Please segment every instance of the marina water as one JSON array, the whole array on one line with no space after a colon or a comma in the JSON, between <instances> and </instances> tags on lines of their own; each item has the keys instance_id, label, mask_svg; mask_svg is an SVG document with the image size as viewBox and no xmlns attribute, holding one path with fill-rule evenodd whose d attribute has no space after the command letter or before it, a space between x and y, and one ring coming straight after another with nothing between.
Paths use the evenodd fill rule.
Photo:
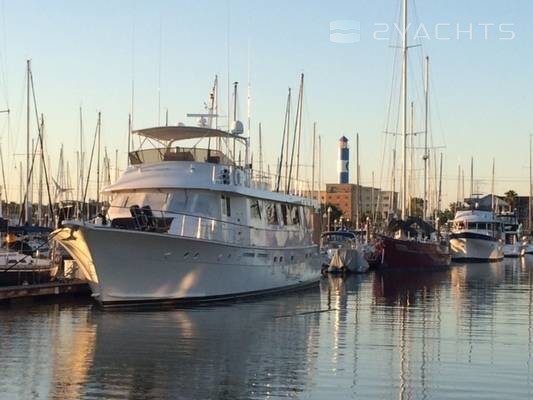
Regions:
<instances>
[{"instance_id":1,"label":"marina water","mask_svg":"<svg viewBox=\"0 0 533 400\"><path fill-rule=\"evenodd\" d=\"M533 257L488 264L460 264L433 272L375 272L357 276L323 278L319 287L293 294L207 307L161 311L128 311L102 312L89 301L74 300L7 305L0 305L0 399L190 399L280 398L327 399L367 398L396 399L510 398L527 400L533 396Z\"/></svg>"}]
</instances>

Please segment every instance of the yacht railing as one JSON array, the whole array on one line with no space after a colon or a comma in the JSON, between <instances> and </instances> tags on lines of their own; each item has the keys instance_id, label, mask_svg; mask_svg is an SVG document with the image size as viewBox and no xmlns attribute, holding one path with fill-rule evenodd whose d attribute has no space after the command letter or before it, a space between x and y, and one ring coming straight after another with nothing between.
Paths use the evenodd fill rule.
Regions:
<instances>
[{"instance_id":1,"label":"yacht railing","mask_svg":"<svg viewBox=\"0 0 533 400\"><path fill-rule=\"evenodd\" d=\"M292 178L288 186L288 179L282 175L281 179L277 174L272 174L267 172L249 168L244 165L238 165L222 152L218 150L204 148L171 146L172 147L154 148L137 150L129 152L129 157L131 165L149 164L153 164L165 161L186 161L213 164L212 177L214 183L231 183L260 190L278 191L281 193L287 193L291 195L305 197L313 197L317 194L312 194L310 182L305 180ZM222 174L221 166L227 166L227 177ZM242 174L242 178L235 175ZM279 188L276 187L279 180ZM289 186L288 192L286 187Z\"/></svg>"},{"instance_id":2,"label":"yacht railing","mask_svg":"<svg viewBox=\"0 0 533 400\"><path fill-rule=\"evenodd\" d=\"M288 225L269 228L246 225L204 216L172 211L154 210L147 208L110 206L110 209L127 209L132 217L115 218L110 221L111 227L122 229L150 232L165 233L183 237L213 241L239 245L266 247L296 246L304 244L311 244L311 231L306 226L304 221L297 225ZM96 224L102 222L94 220Z\"/></svg>"},{"instance_id":3,"label":"yacht railing","mask_svg":"<svg viewBox=\"0 0 533 400\"><path fill-rule=\"evenodd\" d=\"M216 164L234 165L233 161L222 152L217 150L193 147L188 147L172 146L170 147L156 148L136 150L129 153L130 163L133 165L158 163L164 161L185 161L202 162Z\"/></svg>"}]
</instances>

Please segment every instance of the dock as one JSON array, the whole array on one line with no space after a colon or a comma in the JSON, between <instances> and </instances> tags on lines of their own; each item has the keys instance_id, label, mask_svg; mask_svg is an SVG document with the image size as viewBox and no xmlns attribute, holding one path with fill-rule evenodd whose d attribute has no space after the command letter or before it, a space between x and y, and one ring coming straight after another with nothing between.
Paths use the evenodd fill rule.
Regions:
<instances>
[{"instance_id":1,"label":"dock","mask_svg":"<svg viewBox=\"0 0 533 400\"><path fill-rule=\"evenodd\" d=\"M84 295L89 296L91 292L87 281L78 279L73 279L75 280L50 282L41 284L23 285L0 287L0 303L9 302L12 300L46 298L57 296L74 295Z\"/></svg>"}]
</instances>

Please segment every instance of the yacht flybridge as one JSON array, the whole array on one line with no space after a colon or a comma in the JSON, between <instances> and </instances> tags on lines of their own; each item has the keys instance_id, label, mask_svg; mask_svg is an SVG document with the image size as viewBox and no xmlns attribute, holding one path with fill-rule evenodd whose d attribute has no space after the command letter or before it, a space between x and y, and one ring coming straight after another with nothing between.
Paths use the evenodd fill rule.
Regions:
<instances>
[{"instance_id":1,"label":"yacht flybridge","mask_svg":"<svg viewBox=\"0 0 533 400\"><path fill-rule=\"evenodd\" d=\"M142 148L129 153L130 166L115 183L105 188L104 192L112 199L106 215L91 222L72 220L63 222L63 227L52 235L75 259L90 282L94 297L104 306L218 300L296 288L319 281L321 265L317 246L312 241L313 214L318 204L307 187L288 176L278 177L254 170L248 162L250 157L248 139L242 135L242 129L230 133L215 128L178 125L150 128L132 132L144 142L158 143L154 148ZM244 157L236 156L238 147L244 147ZM280 180L286 183L280 190Z\"/></svg>"}]
</instances>

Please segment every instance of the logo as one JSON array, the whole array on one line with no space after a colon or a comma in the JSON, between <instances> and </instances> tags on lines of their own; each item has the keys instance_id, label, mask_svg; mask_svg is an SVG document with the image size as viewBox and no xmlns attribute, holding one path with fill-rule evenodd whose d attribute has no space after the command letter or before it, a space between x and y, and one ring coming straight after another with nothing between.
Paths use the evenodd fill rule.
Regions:
<instances>
[{"instance_id":1,"label":"logo","mask_svg":"<svg viewBox=\"0 0 533 400\"><path fill-rule=\"evenodd\" d=\"M344 44L355 43L360 41L360 22L353 20L335 20L330 22L330 41L334 43L339 43Z\"/></svg>"}]
</instances>

